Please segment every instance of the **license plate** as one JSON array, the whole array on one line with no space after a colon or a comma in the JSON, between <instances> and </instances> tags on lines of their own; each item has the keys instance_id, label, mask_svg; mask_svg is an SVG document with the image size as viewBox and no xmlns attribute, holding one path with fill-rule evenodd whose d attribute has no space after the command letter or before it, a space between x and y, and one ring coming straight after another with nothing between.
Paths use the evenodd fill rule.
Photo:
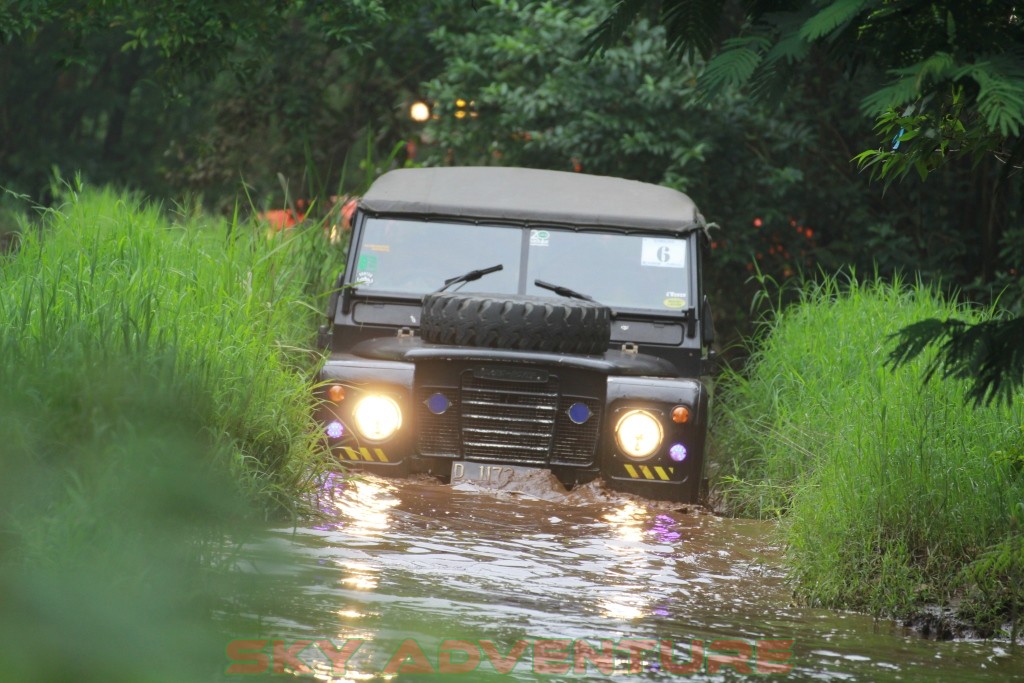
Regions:
<instances>
[{"instance_id":1,"label":"license plate","mask_svg":"<svg viewBox=\"0 0 1024 683\"><path fill-rule=\"evenodd\" d=\"M516 490L524 484L536 480L539 476L546 477L551 476L549 470L518 466L457 461L452 464L451 477L451 485L470 484L483 488L501 490Z\"/></svg>"}]
</instances>

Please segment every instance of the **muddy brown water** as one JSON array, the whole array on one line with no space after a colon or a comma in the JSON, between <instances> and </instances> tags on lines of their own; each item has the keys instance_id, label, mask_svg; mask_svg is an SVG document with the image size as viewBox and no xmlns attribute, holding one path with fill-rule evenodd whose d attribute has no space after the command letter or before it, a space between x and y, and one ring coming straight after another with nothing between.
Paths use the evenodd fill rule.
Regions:
<instances>
[{"instance_id":1,"label":"muddy brown water","mask_svg":"<svg viewBox=\"0 0 1024 683\"><path fill-rule=\"evenodd\" d=\"M801 607L793 602L772 523L723 518L701 511L612 494L593 486L567 494L539 487L529 495L457 489L431 481L395 481L367 477L350 482L332 477L322 485L320 503L326 517L304 527L277 529L242 551L238 566L263 577L273 598L253 607L236 629L239 638L255 639L269 659L245 661L252 666L273 665L274 639L285 671L296 672L285 651L319 639L337 650L358 645L344 669L334 667L315 642L293 656L313 678L325 681L506 681L675 680L1024 681L1024 652L1008 644L991 641L933 641L865 615ZM786 671L757 675L758 668L774 664ZM242 664L229 653L228 664Z\"/></svg>"}]
</instances>

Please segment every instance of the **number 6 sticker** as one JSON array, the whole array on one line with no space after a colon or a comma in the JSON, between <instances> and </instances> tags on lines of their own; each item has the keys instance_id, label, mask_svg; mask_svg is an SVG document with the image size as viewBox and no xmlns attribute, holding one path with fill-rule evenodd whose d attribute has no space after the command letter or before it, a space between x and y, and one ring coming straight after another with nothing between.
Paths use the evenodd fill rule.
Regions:
<instances>
[{"instance_id":1,"label":"number 6 sticker","mask_svg":"<svg viewBox=\"0 0 1024 683\"><path fill-rule=\"evenodd\" d=\"M686 241L656 238L644 238L642 243L641 266L676 268L685 268L686 262Z\"/></svg>"}]
</instances>

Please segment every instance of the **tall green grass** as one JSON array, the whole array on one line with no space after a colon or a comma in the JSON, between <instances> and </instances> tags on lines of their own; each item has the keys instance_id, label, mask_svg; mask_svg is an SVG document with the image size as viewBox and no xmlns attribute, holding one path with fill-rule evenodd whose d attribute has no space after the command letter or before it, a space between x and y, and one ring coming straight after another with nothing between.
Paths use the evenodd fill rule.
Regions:
<instances>
[{"instance_id":1,"label":"tall green grass","mask_svg":"<svg viewBox=\"0 0 1024 683\"><path fill-rule=\"evenodd\" d=\"M1016 617L1024 603L1024 590L1011 579L1024 568L1024 556L1014 550L1024 522L1024 396L1011 406L967 407L962 385L954 382L923 382L925 359L893 373L885 365L893 333L906 324L929 317L977 320L984 313L947 302L929 287L831 278L804 287L798 304L777 310L743 372L727 372L721 381L714 435L715 489L723 507L736 514L781 518L793 573L802 593L813 603L908 616L924 604L959 602L964 613L981 625L993 626ZM1005 561L983 564L994 553Z\"/></svg>"},{"instance_id":2,"label":"tall green grass","mask_svg":"<svg viewBox=\"0 0 1024 683\"><path fill-rule=\"evenodd\" d=\"M216 610L230 610L230 595L243 587L224 580L231 545L264 517L291 513L324 463L312 417L310 388L316 357L307 352L318 311L309 296L322 265L321 234L295 232L269 240L259 228L193 214L175 216L134 197L107 190L68 190L62 204L23 227L18 252L0 255L0 605L0 668L6 681L177 681L210 678L222 668L224 641L211 617Z\"/></svg>"},{"instance_id":3,"label":"tall green grass","mask_svg":"<svg viewBox=\"0 0 1024 683\"><path fill-rule=\"evenodd\" d=\"M206 437L232 446L234 468L253 497L268 507L289 505L315 459L309 410L310 357L306 351L316 315L307 295L309 272L301 238L268 240L258 231L196 216L183 223L169 221L158 207L106 189L85 194L69 193L63 205L45 214L40 228L25 230L17 257L8 257L0 273L0 375L5 391L37 397L40 411L84 404L79 376L96 366L162 367L154 386L187 387L201 394L207 405L200 410ZM61 430L70 445L93 430L89 409L69 411Z\"/></svg>"}]
</instances>

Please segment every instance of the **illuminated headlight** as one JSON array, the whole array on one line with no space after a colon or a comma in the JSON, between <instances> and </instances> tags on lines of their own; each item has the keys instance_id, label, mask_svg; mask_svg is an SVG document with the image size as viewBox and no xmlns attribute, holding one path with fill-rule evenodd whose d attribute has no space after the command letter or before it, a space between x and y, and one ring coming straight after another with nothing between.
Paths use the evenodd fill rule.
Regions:
<instances>
[{"instance_id":1,"label":"illuminated headlight","mask_svg":"<svg viewBox=\"0 0 1024 683\"><path fill-rule=\"evenodd\" d=\"M402 422L402 415L401 410L397 402L387 396L375 395L369 395L358 401L353 410L353 420L356 428L360 435L370 441L383 441L392 437L400 429Z\"/></svg>"},{"instance_id":2,"label":"illuminated headlight","mask_svg":"<svg viewBox=\"0 0 1024 683\"><path fill-rule=\"evenodd\" d=\"M618 422L615 429L616 440L623 453L631 458L640 459L648 457L660 447L663 437L663 432L660 422L648 412L643 410L632 410L623 415Z\"/></svg>"}]
</instances>

